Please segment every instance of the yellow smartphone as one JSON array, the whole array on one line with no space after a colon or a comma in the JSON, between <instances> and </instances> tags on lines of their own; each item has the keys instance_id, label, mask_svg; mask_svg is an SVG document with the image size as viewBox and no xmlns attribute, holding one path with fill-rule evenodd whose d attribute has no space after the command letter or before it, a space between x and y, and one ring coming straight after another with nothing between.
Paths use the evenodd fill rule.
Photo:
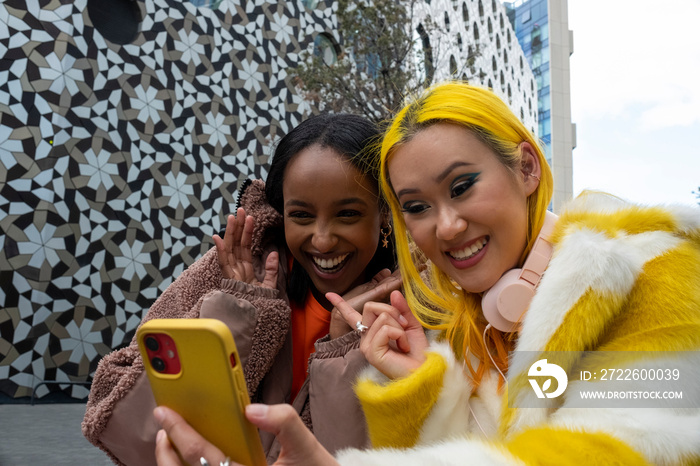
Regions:
<instances>
[{"instance_id":1,"label":"yellow smartphone","mask_svg":"<svg viewBox=\"0 0 700 466\"><path fill-rule=\"evenodd\" d=\"M171 408L180 414L191 426L232 460L247 466L261 466L267 464L257 428L247 420L244 414L244 407L250 403L242 367L231 332L223 322L215 319L154 319L143 324L137 332L137 340L156 403Z\"/></svg>"}]
</instances>

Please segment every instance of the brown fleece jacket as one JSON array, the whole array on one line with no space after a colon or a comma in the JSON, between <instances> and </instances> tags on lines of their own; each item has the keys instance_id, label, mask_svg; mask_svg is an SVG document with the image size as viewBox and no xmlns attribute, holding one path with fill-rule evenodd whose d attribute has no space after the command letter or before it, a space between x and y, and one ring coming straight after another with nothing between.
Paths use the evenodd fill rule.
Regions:
<instances>
[{"instance_id":1,"label":"brown fleece jacket","mask_svg":"<svg viewBox=\"0 0 700 466\"><path fill-rule=\"evenodd\" d=\"M265 257L273 250L279 250L280 259L277 289L268 289L234 280L222 279L216 249L212 249L182 273L151 306L142 323L155 318L216 318L226 323L233 333L244 370L251 401L270 404L291 402L291 355L290 308L286 297L287 261L282 229L282 217L266 201L263 181L252 181L244 186L238 204L255 218L252 246L256 276L263 281ZM154 448L157 425L151 414L155 405L135 339L129 346L109 354L101 360L96 371L82 426L83 433L88 440L106 452L115 463L132 465L155 464ZM359 349L359 338L354 332L341 338L317 343L317 351L310 361L309 377L294 401L294 406L306 424L329 451L350 447L362 447L368 444L363 414L351 388L355 375L367 364ZM279 455L279 444L271 434L260 432L270 463ZM313 423L323 427L312 429Z\"/></svg>"},{"instance_id":2,"label":"brown fleece jacket","mask_svg":"<svg viewBox=\"0 0 700 466\"><path fill-rule=\"evenodd\" d=\"M241 354L250 398L257 399L255 392L260 382L267 373L284 341L290 325L290 308L286 300L277 298L278 290L257 290L252 300L245 292L253 288L249 285L223 279L218 261L216 249L212 248L201 258L184 271L153 304L140 324L156 318L199 318L202 304L212 291L221 290L237 297L249 299L256 309L256 324L249 351ZM134 337L128 347L110 353L99 362L92 385L82 426L83 433L88 440L105 451L115 462L121 463L103 444L100 438L110 419L115 406L132 388L145 369ZM265 201L263 181L253 181L241 195L239 204L256 219L252 244L253 255L257 257L262 255L273 230L282 226L282 217ZM257 264L256 272L265 268Z\"/></svg>"}]
</instances>

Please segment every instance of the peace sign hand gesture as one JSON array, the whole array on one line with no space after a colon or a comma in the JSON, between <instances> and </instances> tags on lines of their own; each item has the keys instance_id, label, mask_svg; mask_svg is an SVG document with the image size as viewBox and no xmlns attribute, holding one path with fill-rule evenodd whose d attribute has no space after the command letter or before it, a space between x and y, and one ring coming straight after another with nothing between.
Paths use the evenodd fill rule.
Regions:
<instances>
[{"instance_id":1,"label":"peace sign hand gesture","mask_svg":"<svg viewBox=\"0 0 700 466\"><path fill-rule=\"evenodd\" d=\"M251 248L254 223L254 218L246 214L245 209L239 208L236 215L228 215L226 230L223 240L219 235L212 235L217 251L219 264L224 278L237 280L254 285L272 289L276 288L279 263L278 253L273 251L268 255L265 265L265 275L262 282L258 281L254 272Z\"/></svg>"}]
</instances>

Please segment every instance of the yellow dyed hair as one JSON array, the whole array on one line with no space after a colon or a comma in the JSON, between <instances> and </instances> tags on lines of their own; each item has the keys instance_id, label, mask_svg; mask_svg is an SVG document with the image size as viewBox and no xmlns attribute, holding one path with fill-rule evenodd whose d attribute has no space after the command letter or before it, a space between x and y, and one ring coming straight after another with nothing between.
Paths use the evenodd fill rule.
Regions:
<instances>
[{"instance_id":1,"label":"yellow dyed hair","mask_svg":"<svg viewBox=\"0 0 700 466\"><path fill-rule=\"evenodd\" d=\"M476 370L467 362L477 384L491 361L482 340L482 334L486 326L481 309L481 295L467 292L458 287L447 274L435 267L430 270L430 286L424 282L412 258L410 240L398 201L392 188L387 169L387 163L399 147L421 131L437 123L460 124L475 135L494 152L502 163L514 172L520 169L522 155L520 143L529 142L539 160L541 171L539 187L527 198L528 220L527 245L521 256L520 265L524 262L543 224L545 213L552 197L553 183L551 171L538 141L502 100L491 91L457 81L451 81L433 86L398 113L386 131L381 147L380 170L380 185L392 211L398 260L407 300L412 311L425 327L444 331L457 357L462 359L467 348L483 362ZM496 365L502 370L507 369L507 353L512 345L512 336L490 329L496 352L495 357Z\"/></svg>"}]
</instances>

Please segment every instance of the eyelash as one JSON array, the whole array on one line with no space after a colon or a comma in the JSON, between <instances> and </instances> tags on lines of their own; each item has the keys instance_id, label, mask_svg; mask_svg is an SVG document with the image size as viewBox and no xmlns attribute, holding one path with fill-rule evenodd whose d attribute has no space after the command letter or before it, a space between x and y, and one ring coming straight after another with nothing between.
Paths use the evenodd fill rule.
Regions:
<instances>
[{"instance_id":1,"label":"eyelash","mask_svg":"<svg viewBox=\"0 0 700 466\"><path fill-rule=\"evenodd\" d=\"M461 176L455 180L451 188L451 197L454 198L459 197L471 188L477 180L478 176L480 172L475 173L471 173L466 175ZM456 192L458 188L464 188L461 192L457 193Z\"/></svg>"},{"instance_id":2,"label":"eyelash","mask_svg":"<svg viewBox=\"0 0 700 466\"><path fill-rule=\"evenodd\" d=\"M352 218L361 216L361 212L354 210L344 210L337 213L336 216L340 218ZM288 217L298 219L308 219L313 217L313 215L307 212L303 211L293 211L288 213Z\"/></svg>"},{"instance_id":3,"label":"eyelash","mask_svg":"<svg viewBox=\"0 0 700 466\"><path fill-rule=\"evenodd\" d=\"M472 173L460 176L454 181L450 189L450 197L453 199L462 195L470 189L478 179L479 172L475 173ZM430 208L428 205L421 203L412 203L415 201L409 201L403 205L401 211L407 214L419 214ZM459 189L464 189L460 192L455 192Z\"/></svg>"},{"instance_id":4,"label":"eyelash","mask_svg":"<svg viewBox=\"0 0 700 466\"><path fill-rule=\"evenodd\" d=\"M411 214L419 214L426 210L428 207L424 205L420 204L416 205L408 205L411 203L406 203L408 204L404 204L403 208L400 210L404 213Z\"/></svg>"},{"instance_id":5,"label":"eyelash","mask_svg":"<svg viewBox=\"0 0 700 466\"><path fill-rule=\"evenodd\" d=\"M292 218L300 219L305 218L309 218L312 216L306 212L300 211L293 211L288 214L289 217Z\"/></svg>"}]
</instances>

